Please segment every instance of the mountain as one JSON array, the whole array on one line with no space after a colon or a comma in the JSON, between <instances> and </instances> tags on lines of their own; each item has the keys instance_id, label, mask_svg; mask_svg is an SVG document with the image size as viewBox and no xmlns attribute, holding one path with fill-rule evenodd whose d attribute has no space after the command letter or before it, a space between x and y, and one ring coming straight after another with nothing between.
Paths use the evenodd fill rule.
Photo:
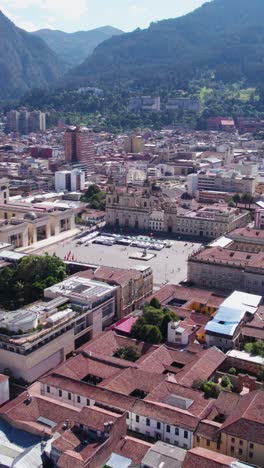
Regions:
<instances>
[{"instance_id":1,"label":"mountain","mask_svg":"<svg viewBox=\"0 0 264 468\"><path fill-rule=\"evenodd\" d=\"M122 34L124 32L119 29L109 26L106 26L87 31L82 31L71 33L67 33L59 30L43 29L31 33L42 38L53 51L57 54L61 61L65 64L66 68L71 68L83 62L94 50L99 44L113 36Z\"/></svg>"},{"instance_id":2,"label":"mountain","mask_svg":"<svg viewBox=\"0 0 264 468\"><path fill-rule=\"evenodd\" d=\"M198 76L206 70L214 71L217 78L226 81L234 81L244 78L253 82L261 82L264 78L264 0L213 0L190 13L179 18L165 20L151 24L147 30L138 29L133 32L113 37L97 47L91 56L86 59L84 63L69 72L64 79L64 85L72 86L90 83L134 83L142 87L149 85L176 85Z\"/></svg>"},{"instance_id":3,"label":"mountain","mask_svg":"<svg viewBox=\"0 0 264 468\"><path fill-rule=\"evenodd\" d=\"M9 98L15 98L21 95L32 87L44 87L61 76L62 72L61 66L57 57L46 44L42 39L33 36L29 33L15 26L0 10L0 98L6 99Z\"/></svg>"}]
</instances>

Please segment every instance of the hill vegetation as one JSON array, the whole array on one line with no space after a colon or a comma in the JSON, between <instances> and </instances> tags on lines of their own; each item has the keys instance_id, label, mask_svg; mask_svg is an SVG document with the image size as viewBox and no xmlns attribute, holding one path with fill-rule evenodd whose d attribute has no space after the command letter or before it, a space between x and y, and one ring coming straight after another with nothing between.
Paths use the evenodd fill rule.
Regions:
<instances>
[{"instance_id":1,"label":"hill vegetation","mask_svg":"<svg viewBox=\"0 0 264 468\"><path fill-rule=\"evenodd\" d=\"M179 85L199 76L208 69L219 80L227 82L234 82L243 78L253 83L260 83L264 77L264 0L213 0L183 17L156 22L151 24L149 28L144 30L138 29L133 32L113 37L98 46L92 55L82 64L70 72L64 79L62 83L71 86L80 85L84 83L133 83L143 87L147 84L172 86Z\"/></svg>"},{"instance_id":2,"label":"hill vegetation","mask_svg":"<svg viewBox=\"0 0 264 468\"><path fill-rule=\"evenodd\" d=\"M17 27L0 11L0 98L5 99L18 97L34 86L44 87L60 77L62 73L62 68L56 55L46 44L42 39L31 34Z\"/></svg>"},{"instance_id":3,"label":"hill vegetation","mask_svg":"<svg viewBox=\"0 0 264 468\"><path fill-rule=\"evenodd\" d=\"M57 55L60 60L64 65L66 69L76 66L83 62L94 50L99 44L113 36L122 34L123 32L119 29L109 26L102 27L87 31L80 31L72 33L67 33L59 30L43 29L33 32L32 34L43 39L47 44Z\"/></svg>"}]
</instances>

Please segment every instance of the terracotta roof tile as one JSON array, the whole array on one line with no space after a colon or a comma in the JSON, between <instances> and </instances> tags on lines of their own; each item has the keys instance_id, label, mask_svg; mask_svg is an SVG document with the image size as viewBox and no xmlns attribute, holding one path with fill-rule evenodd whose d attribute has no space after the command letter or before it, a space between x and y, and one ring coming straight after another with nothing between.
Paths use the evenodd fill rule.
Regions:
<instances>
[{"instance_id":1,"label":"terracotta roof tile","mask_svg":"<svg viewBox=\"0 0 264 468\"><path fill-rule=\"evenodd\" d=\"M232 463L236 461L234 458L214 452L200 447L192 449L188 451L182 466L182 468L222 468L231 467Z\"/></svg>"}]
</instances>

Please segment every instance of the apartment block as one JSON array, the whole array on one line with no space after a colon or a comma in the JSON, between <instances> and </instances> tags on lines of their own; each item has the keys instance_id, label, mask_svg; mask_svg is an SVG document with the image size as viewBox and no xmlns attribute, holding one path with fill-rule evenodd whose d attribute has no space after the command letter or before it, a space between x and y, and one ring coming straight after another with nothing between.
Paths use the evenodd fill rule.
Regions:
<instances>
[{"instance_id":1,"label":"apartment block","mask_svg":"<svg viewBox=\"0 0 264 468\"><path fill-rule=\"evenodd\" d=\"M183 112L194 113L196 114L201 112L201 103L199 99L189 98L169 98L166 105L166 110L179 111Z\"/></svg>"},{"instance_id":2,"label":"apartment block","mask_svg":"<svg viewBox=\"0 0 264 468\"><path fill-rule=\"evenodd\" d=\"M64 138L65 154L65 161L74 164L78 163L83 165L85 168L85 172L89 173L94 171L95 161L95 139L94 134L92 130L85 127L75 127L73 126L66 129Z\"/></svg>"},{"instance_id":3,"label":"apartment block","mask_svg":"<svg viewBox=\"0 0 264 468\"><path fill-rule=\"evenodd\" d=\"M100 333L107 325L111 324L116 312L115 307L115 287L95 281L75 277L71 277L63 282L45 290L44 295L47 302L39 303L29 306L25 309L1 314L1 328L6 330L6 334L2 331L0 335L1 363L0 367L1 371L8 368L16 378L21 378L28 382L34 381L42 375L55 367L62 362L77 348Z\"/></svg>"},{"instance_id":4,"label":"apartment block","mask_svg":"<svg viewBox=\"0 0 264 468\"><path fill-rule=\"evenodd\" d=\"M243 176L232 172L208 172L202 171L198 173L197 190L202 191L216 191L220 192L241 193L249 193L252 195L254 194L256 187L256 181L254 177Z\"/></svg>"}]
</instances>

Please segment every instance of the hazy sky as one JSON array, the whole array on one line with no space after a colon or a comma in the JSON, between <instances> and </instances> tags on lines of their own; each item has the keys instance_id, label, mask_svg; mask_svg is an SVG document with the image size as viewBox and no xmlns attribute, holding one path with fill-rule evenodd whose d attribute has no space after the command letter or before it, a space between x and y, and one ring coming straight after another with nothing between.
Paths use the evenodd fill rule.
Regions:
<instances>
[{"instance_id":1,"label":"hazy sky","mask_svg":"<svg viewBox=\"0 0 264 468\"><path fill-rule=\"evenodd\" d=\"M30 31L46 27L54 29L59 29L70 32L80 30L86 30L105 25L111 25L119 28L125 31L129 31L138 27L145 28L152 21L179 16L188 12L203 4L207 0L93 0L0 0L0 7L7 16L19 26Z\"/></svg>"}]
</instances>

